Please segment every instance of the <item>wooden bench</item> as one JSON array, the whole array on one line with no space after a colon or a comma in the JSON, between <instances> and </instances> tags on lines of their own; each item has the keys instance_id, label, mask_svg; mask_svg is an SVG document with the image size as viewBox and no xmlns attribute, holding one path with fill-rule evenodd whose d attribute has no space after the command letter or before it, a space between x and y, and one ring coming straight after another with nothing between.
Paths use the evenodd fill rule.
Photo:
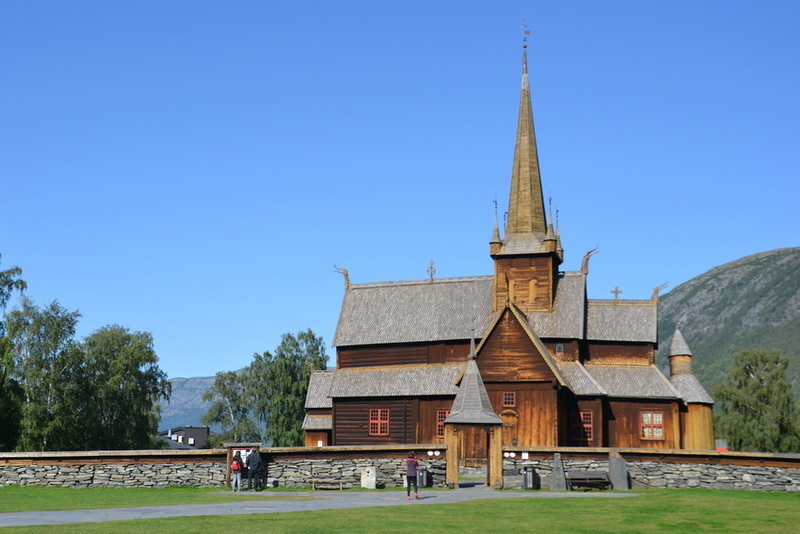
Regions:
<instances>
[{"instance_id":1,"label":"wooden bench","mask_svg":"<svg viewBox=\"0 0 800 534\"><path fill-rule=\"evenodd\" d=\"M311 479L311 486L313 490L322 489L335 489L344 490L344 481L333 479Z\"/></svg>"},{"instance_id":2,"label":"wooden bench","mask_svg":"<svg viewBox=\"0 0 800 534\"><path fill-rule=\"evenodd\" d=\"M571 491L579 488L588 489L608 489L613 488L607 471L583 471L577 470L568 472L567 480L568 486Z\"/></svg>"}]
</instances>

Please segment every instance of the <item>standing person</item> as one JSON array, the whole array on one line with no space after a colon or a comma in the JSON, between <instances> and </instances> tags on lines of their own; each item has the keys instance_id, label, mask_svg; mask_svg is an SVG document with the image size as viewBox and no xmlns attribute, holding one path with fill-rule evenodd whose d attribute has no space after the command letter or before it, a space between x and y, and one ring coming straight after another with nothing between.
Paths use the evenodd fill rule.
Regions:
<instances>
[{"instance_id":1,"label":"standing person","mask_svg":"<svg viewBox=\"0 0 800 534\"><path fill-rule=\"evenodd\" d=\"M404 465L406 470L407 486L407 496L406 500L411 500L411 487L413 482L414 490L414 498L419 499L417 480L417 471L419 464L415 457L415 452L410 451L407 458L404 461Z\"/></svg>"},{"instance_id":2,"label":"standing person","mask_svg":"<svg viewBox=\"0 0 800 534\"><path fill-rule=\"evenodd\" d=\"M255 478L255 490L257 491L259 487L259 475L261 460L260 451L259 453L255 447L253 447L247 456L246 460L248 487L248 491L253 490L253 482Z\"/></svg>"},{"instance_id":3,"label":"standing person","mask_svg":"<svg viewBox=\"0 0 800 534\"><path fill-rule=\"evenodd\" d=\"M234 492L241 492L242 488L241 484L242 470L244 465L242 460L240 451L236 450L235 454L231 463L231 469L233 477L232 480L232 488Z\"/></svg>"}]
</instances>

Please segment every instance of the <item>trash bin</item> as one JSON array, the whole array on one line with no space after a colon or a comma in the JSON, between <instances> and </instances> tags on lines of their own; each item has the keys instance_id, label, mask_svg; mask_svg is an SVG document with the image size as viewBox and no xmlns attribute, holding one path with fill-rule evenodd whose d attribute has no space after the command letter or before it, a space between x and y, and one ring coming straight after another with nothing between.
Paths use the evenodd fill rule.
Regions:
<instances>
[{"instance_id":1,"label":"trash bin","mask_svg":"<svg viewBox=\"0 0 800 534\"><path fill-rule=\"evenodd\" d=\"M523 470L523 485L524 489L538 489L538 478L533 467L525 467Z\"/></svg>"},{"instance_id":2,"label":"trash bin","mask_svg":"<svg viewBox=\"0 0 800 534\"><path fill-rule=\"evenodd\" d=\"M417 473L417 483L418 487L428 487L428 473L427 468L419 466Z\"/></svg>"}]
</instances>

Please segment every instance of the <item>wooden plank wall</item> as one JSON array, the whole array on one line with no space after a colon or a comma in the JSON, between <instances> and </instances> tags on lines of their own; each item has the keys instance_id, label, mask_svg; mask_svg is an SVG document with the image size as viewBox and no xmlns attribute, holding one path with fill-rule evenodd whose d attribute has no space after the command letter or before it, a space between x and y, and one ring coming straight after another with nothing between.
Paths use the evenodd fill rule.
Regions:
<instances>
[{"instance_id":1,"label":"wooden plank wall","mask_svg":"<svg viewBox=\"0 0 800 534\"><path fill-rule=\"evenodd\" d=\"M337 368L344 368L395 365L445 363L459 361L466 361L469 355L470 347L469 339L461 341L420 343L342 347L337 349Z\"/></svg>"},{"instance_id":2,"label":"wooden plank wall","mask_svg":"<svg viewBox=\"0 0 800 534\"><path fill-rule=\"evenodd\" d=\"M608 447L625 447L663 449L680 449L680 416L677 401L650 401L646 402L636 401L613 400L607 403L608 431ZM664 439L641 439L641 431L640 420L642 411L663 411Z\"/></svg>"},{"instance_id":3,"label":"wooden plank wall","mask_svg":"<svg viewBox=\"0 0 800 534\"><path fill-rule=\"evenodd\" d=\"M590 363L605 364L652 364L654 361L654 349L652 343L614 343L593 342L586 344L586 356L585 361Z\"/></svg>"},{"instance_id":4,"label":"wooden plank wall","mask_svg":"<svg viewBox=\"0 0 800 534\"><path fill-rule=\"evenodd\" d=\"M333 412L334 417L333 442L336 446L345 445L393 444L410 443L415 443L416 403L415 399L384 397L376 398L337 399L334 403ZM389 434L380 436L369 435L369 409L389 409Z\"/></svg>"},{"instance_id":5,"label":"wooden plank wall","mask_svg":"<svg viewBox=\"0 0 800 534\"><path fill-rule=\"evenodd\" d=\"M485 342L477 359L477 363L484 382L554 381L555 377L514 315L507 310Z\"/></svg>"},{"instance_id":6,"label":"wooden plank wall","mask_svg":"<svg viewBox=\"0 0 800 534\"><path fill-rule=\"evenodd\" d=\"M558 277L558 263L553 255L540 255L542 256L512 257L504 256L496 258L495 265L495 288L494 311L501 310L509 300L526 312L533 311L551 311ZM509 299L509 288L511 292L511 298ZM507 283L506 279L510 283L511 289Z\"/></svg>"}]
</instances>

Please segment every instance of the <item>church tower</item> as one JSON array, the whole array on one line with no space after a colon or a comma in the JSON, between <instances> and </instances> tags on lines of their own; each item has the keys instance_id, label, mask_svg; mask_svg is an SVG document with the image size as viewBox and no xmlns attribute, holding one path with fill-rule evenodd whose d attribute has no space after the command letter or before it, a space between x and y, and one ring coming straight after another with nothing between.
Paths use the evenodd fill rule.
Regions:
<instances>
[{"instance_id":1,"label":"church tower","mask_svg":"<svg viewBox=\"0 0 800 534\"><path fill-rule=\"evenodd\" d=\"M493 309L497 311L503 308L507 302L512 302L526 313L534 311L547 312L552 311L558 277L558 270L563 258L560 241L551 224L547 223L539 166L527 69L527 54L523 49L523 67L522 84L507 218L504 235L501 240L496 226L490 245L490 254L495 264Z\"/></svg>"}]
</instances>

